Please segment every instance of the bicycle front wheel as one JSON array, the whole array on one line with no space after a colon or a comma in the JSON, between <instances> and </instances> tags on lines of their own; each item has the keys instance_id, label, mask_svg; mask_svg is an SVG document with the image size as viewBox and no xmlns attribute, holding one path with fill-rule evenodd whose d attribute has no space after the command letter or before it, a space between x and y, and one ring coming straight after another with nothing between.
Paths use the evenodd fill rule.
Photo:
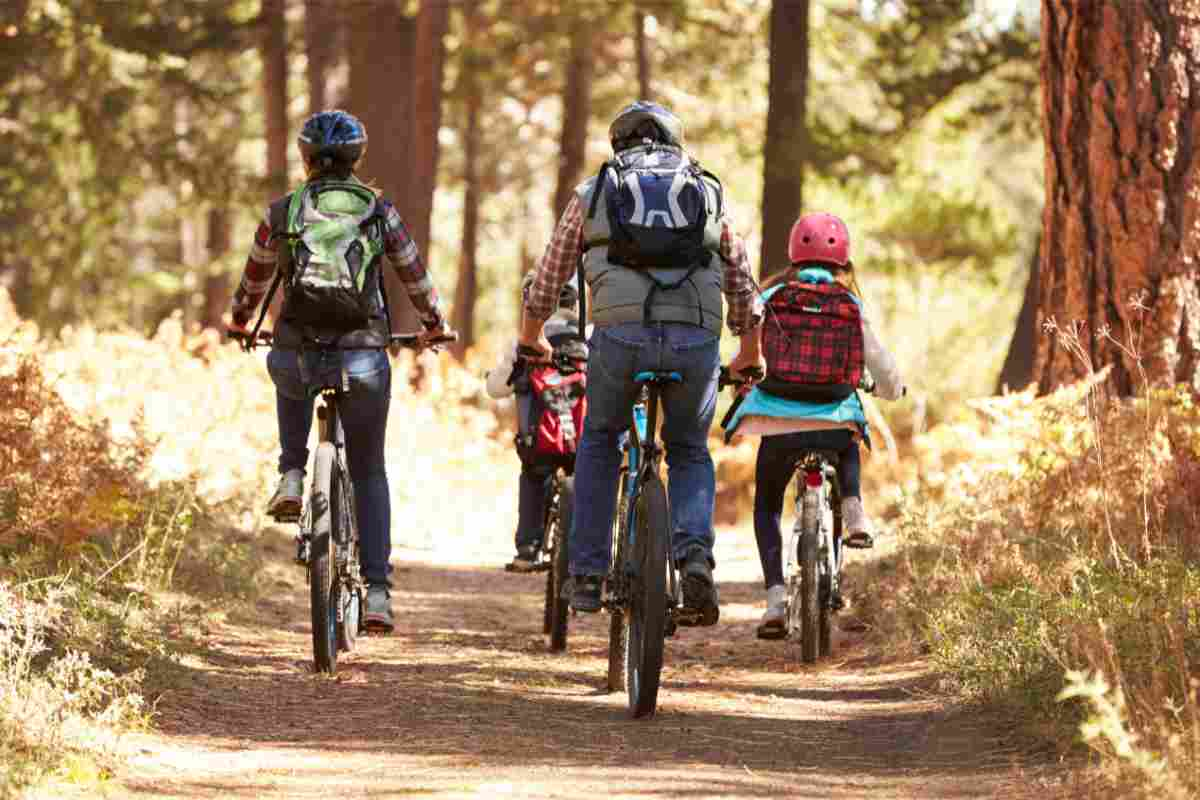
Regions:
<instances>
[{"instance_id":1,"label":"bicycle front wheel","mask_svg":"<svg viewBox=\"0 0 1200 800\"><path fill-rule=\"evenodd\" d=\"M634 549L635 575L630 584L630 612L627 642L627 675L629 710L635 718L653 714L656 708L663 658L667 612L666 555L669 544L670 518L665 487L657 476L650 476L637 499L637 534Z\"/></svg>"},{"instance_id":2,"label":"bicycle front wheel","mask_svg":"<svg viewBox=\"0 0 1200 800\"><path fill-rule=\"evenodd\" d=\"M309 578L314 668L317 672L336 673L338 648L338 604L340 600L339 584L334 561L333 521L335 501L334 473L336 469L334 444L325 442L318 445L314 461L314 473L309 499L312 522L312 543Z\"/></svg>"},{"instance_id":3,"label":"bicycle front wheel","mask_svg":"<svg viewBox=\"0 0 1200 800\"><path fill-rule=\"evenodd\" d=\"M568 572L568 545L573 515L574 496L573 491L573 478L568 477L563 480L558 500L558 510L554 533L552 560L548 578L550 582L551 592L549 608L550 614L550 651L561 652L566 649L568 629L568 600L563 597L563 591Z\"/></svg>"},{"instance_id":4,"label":"bicycle front wheel","mask_svg":"<svg viewBox=\"0 0 1200 800\"><path fill-rule=\"evenodd\" d=\"M626 687L626 666L628 615L627 608L614 605L610 607L610 622L608 656L607 689L610 692L624 691ZM629 518L628 513L629 501L625 490L626 486L625 471L623 467L619 484L620 492L614 524L616 533L611 573L623 581L625 551L624 544L627 540ZM610 597L613 590L610 585Z\"/></svg>"}]
</instances>

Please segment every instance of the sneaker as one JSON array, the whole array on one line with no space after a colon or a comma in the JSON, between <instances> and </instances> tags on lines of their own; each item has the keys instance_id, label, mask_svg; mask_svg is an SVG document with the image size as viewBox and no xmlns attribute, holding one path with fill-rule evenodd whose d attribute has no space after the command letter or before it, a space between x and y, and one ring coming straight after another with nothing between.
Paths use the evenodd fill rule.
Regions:
<instances>
[{"instance_id":1,"label":"sneaker","mask_svg":"<svg viewBox=\"0 0 1200 800\"><path fill-rule=\"evenodd\" d=\"M699 619L691 618L685 614L680 616L680 625L713 626L719 620L719 602L717 589L714 583L707 553L702 547L694 546L678 564L682 583L684 608L699 613Z\"/></svg>"},{"instance_id":2,"label":"sneaker","mask_svg":"<svg viewBox=\"0 0 1200 800\"><path fill-rule=\"evenodd\" d=\"M859 497L849 497L842 500L842 516L845 546L852 548L868 549L873 547L873 538L870 531L871 526Z\"/></svg>"},{"instance_id":3,"label":"sneaker","mask_svg":"<svg viewBox=\"0 0 1200 800\"><path fill-rule=\"evenodd\" d=\"M391 633L394 628L394 620L389 589L385 584L373 584L368 587L363 618L363 623L368 632Z\"/></svg>"},{"instance_id":4,"label":"sneaker","mask_svg":"<svg viewBox=\"0 0 1200 800\"><path fill-rule=\"evenodd\" d=\"M279 521L294 521L300 518L302 506L302 498L304 486L304 471L300 469L294 469L286 472L282 475L277 489L268 506L267 514Z\"/></svg>"},{"instance_id":5,"label":"sneaker","mask_svg":"<svg viewBox=\"0 0 1200 800\"><path fill-rule=\"evenodd\" d=\"M536 545L522 545L517 548L517 553L513 560L505 566L506 571L523 573L534 571L538 564L540 547Z\"/></svg>"},{"instance_id":6,"label":"sneaker","mask_svg":"<svg viewBox=\"0 0 1200 800\"><path fill-rule=\"evenodd\" d=\"M571 595L570 604L575 611L587 613L596 613L602 608L602 576L573 576L573 590Z\"/></svg>"},{"instance_id":7,"label":"sneaker","mask_svg":"<svg viewBox=\"0 0 1200 800\"><path fill-rule=\"evenodd\" d=\"M785 587L780 583L767 589L767 607L756 630L757 638L767 640L776 640L786 638L787 634L787 600Z\"/></svg>"}]
</instances>

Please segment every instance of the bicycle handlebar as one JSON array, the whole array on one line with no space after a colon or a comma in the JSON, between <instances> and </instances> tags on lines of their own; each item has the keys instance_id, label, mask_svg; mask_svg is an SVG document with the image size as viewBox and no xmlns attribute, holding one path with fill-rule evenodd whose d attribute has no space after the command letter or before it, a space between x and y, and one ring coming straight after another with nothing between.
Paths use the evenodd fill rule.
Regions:
<instances>
[{"instance_id":1,"label":"bicycle handlebar","mask_svg":"<svg viewBox=\"0 0 1200 800\"><path fill-rule=\"evenodd\" d=\"M718 383L721 390L729 386L735 386L740 387L749 385L760 381L764 376L762 371L759 367L748 368L737 377L734 377L728 366L721 366Z\"/></svg>"},{"instance_id":2,"label":"bicycle handlebar","mask_svg":"<svg viewBox=\"0 0 1200 800\"><path fill-rule=\"evenodd\" d=\"M545 358L542 352L536 349L522 344L518 344L517 353L517 362L539 365L553 365L561 370L572 371L577 369L577 360L568 355L558 352L553 352L549 359Z\"/></svg>"},{"instance_id":3,"label":"bicycle handlebar","mask_svg":"<svg viewBox=\"0 0 1200 800\"><path fill-rule=\"evenodd\" d=\"M422 334L394 334L389 336L389 346L399 346L414 349L423 346L436 348L441 345L455 343L458 339L458 332L449 332L426 340L422 340ZM226 329L225 334L227 338L236 341L244 351L249 351L261 346L270 346L273 341L273 333L269 331L259 331L256 335L236 329Z\"/></svg>"},{"instance_id":4,"label":"bicycle handlebar","mask_svg":"<svg viewBox=\"0 0 1200 800\"><path fill-rule=\"evenodd\" d=\"M243 350L247 352L261 346L270 346L273 340L273 335L271 331L258 331L257 335L235 329L225 329L226 338L236 341Z\"/></svg>"}]
</instances>

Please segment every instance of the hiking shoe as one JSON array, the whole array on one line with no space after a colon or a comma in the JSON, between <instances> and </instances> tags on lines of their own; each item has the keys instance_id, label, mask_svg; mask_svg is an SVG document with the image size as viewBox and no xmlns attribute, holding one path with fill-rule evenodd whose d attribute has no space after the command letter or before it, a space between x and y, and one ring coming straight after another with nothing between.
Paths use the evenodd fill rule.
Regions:
<instances>
[{"instance_id":1,"label":"hiking shoe","mask_svg":"<svg viewBox=\"0 0 1200 800\"><path fill-rule=\"evenodd\" d=\"M680 615L680 625L696 626L713 626L719 620L719 604L718 593L714 583L707 553L702 547L694 546L678 564L682 581L684 609L696 612L698 616L686 614Z\"/></svg>"},{"instance_id":2,"label":"hiking shoe","mask_svg":"<svg viewBox=\"0 0 1200 800\"><path fill-rule=\"evenodd\" d=\"M295 521L301 516L302 500L304 485L304 471L300 469L291 469L282 475L277 489L268 506L267 514L279 521Z\"/></svg>"},{"instance_id":3,"label":"hiking shoe","mask_svg":"<svg viewBox=\"0 0 1200 800\"><path fill-rule=\"evenodd\" d=\"M767 640L777 640L787 638L787 600L785 587L780 583L767 589L767 607L756 630L757 638Z\"/></svg>"},{"instance_id":4,"label":"hiking shoe","mask_svg":"<svg viewBox=\"0 0 1200 800\"><path fill-rule=\"evenodd\" d=\"M845 545L850 548L867 549L872 548L874 543L871 531L871 526L859 497L850 497L842 499L842 516Z\"/></svg>"},{"instance_id":5,"label":"hiking shoe","mask_svg":"<svg viewBox=\"0 0 1200 800\"><path fill-rule=\"evenodd\" d=\"M390 633L394 628L394 620L389 589L385 584L374 584L368 587L363 618L363 623L368 632L375 633Z\"/></svg>"},{"instance_id":6,"label":"hiking shoe","mask_svg":"<svg viewBox=\"0 0 1200 800\"><path fill-rule=\"evenodd\" d=\"M517 553L513 560L505 566L506 571L522 573L534 571L538 564L540 547L536 545L522 545L517 548Z\"/></svg>"},{"instance_id":7,"label":"hiking shoe","mask_svg":"<svg viewBox=\"0 0 1200 800\"><path fill-rule=\"evenodd\" d=\"M587 613L596 613L602 608L602 576L573 576L573 590L571 595L570 604L575 611Z\"/></svg>"}]
</instances>

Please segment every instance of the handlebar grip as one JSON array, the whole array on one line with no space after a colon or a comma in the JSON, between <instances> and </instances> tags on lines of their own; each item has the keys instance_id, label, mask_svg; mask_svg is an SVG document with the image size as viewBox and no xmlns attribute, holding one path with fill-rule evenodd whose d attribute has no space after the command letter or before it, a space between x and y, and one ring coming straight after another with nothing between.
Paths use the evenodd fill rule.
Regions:
<instances>
[{"instance_id":1,"label":"handlebar grip","mask_svg":"<svg viewBox=\"0 0 1200 800\"><path fill-rule=\"evenodd\" d=\"M539 350L523 344L518 344L517 352L519 356L523 358L540 360L544 358L543 353Z\"/></svg>"}]
</instances>

